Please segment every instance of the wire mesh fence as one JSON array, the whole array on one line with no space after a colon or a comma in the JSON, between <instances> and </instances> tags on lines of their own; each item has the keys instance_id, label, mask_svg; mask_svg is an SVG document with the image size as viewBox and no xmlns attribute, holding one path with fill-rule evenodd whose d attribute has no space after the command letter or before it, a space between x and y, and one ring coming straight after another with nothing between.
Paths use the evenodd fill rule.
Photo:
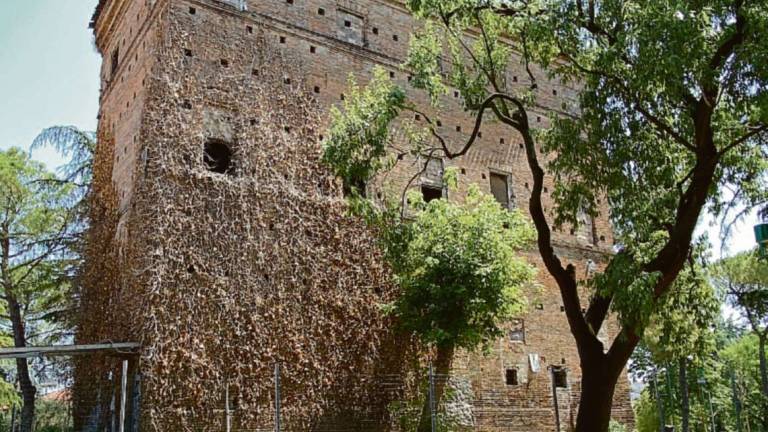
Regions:
<instances>
[{"instance_id":1,"label":"wire mesh fence","mask_svg":"<svg viewBox=\"0 0 768 432\"><path fill-rule=\"evenodd\" d=\"M561 382L553 367L527 382L513 373L501 378L501 382L485 382L477 377L439 373L430 366L412 375L386 374L359 376L358 387L333 395L316 395L328 401L322 410L304 410L302 395L296 395L291 381L290 364L274 364L270 374L256 379L213 379L205 383L205 393L180 394L172 405L156 406L141 393L147 379L139 374L138 359L111 355L91 355L62 359L45 363L38 359L30 361L36 371L33 425L25 430L23 395L18 385L14 362L2 361L3 382L13 387L15 401L0 404L0 432L136 432L143 430L242 432L296 432L300 431L327 432L377 431L408 432L457 432L483 430L510 430L509 425L528 430L568 431L573 421L572 393L579 390ZM148 411L156 418L174 417L173 426L152 424Z\"/></svg>"},{"instance_id":2,"label":"wire mesh fence","mask_svg":"<svg viewBox=\"0 0 768 432\"><path fill-rule=\"evenodd\" d=\"M74 357L70 355L24 353L15 358L8 355L0 356L0 432L71 432L80 431L121 432L138 431L140 406L140 375L136 373L135 362L132 358L120 356L115 353L104 354L100 353ZM88 366L77 371L74 364L78 363ZM24 364L28 372L29 380L25 380ZM85 375L89 379L78 379L78 374Z\"/></svg>"}]
</instances>

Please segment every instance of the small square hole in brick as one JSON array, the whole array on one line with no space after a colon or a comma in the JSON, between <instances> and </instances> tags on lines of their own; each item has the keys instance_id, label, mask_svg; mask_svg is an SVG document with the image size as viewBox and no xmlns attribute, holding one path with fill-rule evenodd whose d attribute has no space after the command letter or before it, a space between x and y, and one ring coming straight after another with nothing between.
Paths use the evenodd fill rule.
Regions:
<instances>
[{"instance_id":1,"label":"small square hole in brick","mask_svg":"<svg viewBox=\"0 0 768 432\"><path fill-rule=\"evenodd\" d=\"M285 44L286 42L286 37L284 36L280 36L279 40L281 44Z\"/></svg>"},{"instance_id":2,"label":"small square hole in brick","mask_svg":"<svg viewBox=\"0 0 768 432\"><path fill-rule=\"evenodd\" d=\"M398 35L394 34L396 35L392 35L393 42L394 41L398 41L399 39Z\"/></svg>"},{"instance_id":3,"label":"small square hole in brick","mask_svg":"<svg viewBox=\"0 0 768 432\"><path fill-rule=\"evenodd\" d=\"M344 21L344 26L348 28L350 28L352 25L351 21L347 20Z\"/></svg>"},{"instance_id":4,"label":"small square hole in brick","mask_svg":"<svg viewBox=\"0 0 768 432\"><path fill-rule=\"evenodd\" d=\"M441 120L437 120L436 122L436 126L438 127L442 127L442 123Z\"/></svg>"},{"instance_id":5,"label":"small square hole in brick","mask_svg":"<svg viewBox=\"0 0 768 432\"><path fill-rule=\"evenodd\" d=\"M461 174L464 175L466 174L466 170L465 168L461 168Z\"/></svg>"},{"instance_id":6,"label":"small square hole in brick","mask_svg":"<svg viewBox=\"0 0 768 432\"><path fill-rule=\"evenodd\" d=\"M340 95L340 100L344 101L345 99L345 95L343 94Z\"/></svg>"},{"instance_id":7,"label":"small square hole in brick","mask_svg":"<svg viewBox=\"0 0 768 432\"><path fill-rule=\"evenodd\" d=\"M294 0L286 0L286 3L290 5L294 4Z\"/></svg>"},{"instance_id":8,"label":"small square hole in brick","mask_svg":"<svg viewBox=\"0 0 768 432\"><path fill-rule=\"evenodd\" d=\"M314 93L320 93L320 88L319 86L315 86L314 89Z\"/></svg>"},{"instance_id":9,"label":"small square hole in brick","mask_svg":"<svg viewBox=\"0 0 768 432\"><path fill-rule=\"evenodd\" d=\"M378 35L379 33L379 31L377 27L373 27L372 29L372 33L375 35Z\"/></svg>"},{"instance_id":10,"label":"small square hole in brick","mask_svg":"<svg viewBox=\"0 0 768 432\"><path fill-rule=\"evenodd\" d=\"M229 61L226 59L221 59L220 62L221 66L226 68L227 67L229 66Z\"/></svg>"},{"instance_id":11,"label":"small square hole in brick","mask_svg":"<svg viewBox=\"0 0 768 432\"><path fill-rule=\"evenodd\" d=\"M501 143L499 144L505 144L505 140L504 138L500 138L499 142Z\"/></svg>"},{"instance_id":12,"label":"small square hole in brick","mask_svg":"<svg viewBox=\"0 0 768 432\"><path fill-rule=\"evenodd\" d=\"M253 34L253 27L251 26L246 26L246 32L249 34Z\"/></svg>"},{"instance_id":13,"label":"small square hole in brick","mask_svg":"<svg viewBox=\"0 0 768 432\"><path fill-rule=\"evenodd\" d=\"M516 82L514 83L518 82L518 78L517 76L513 76L513 82Z\"/></svg>"},{"instance_id":14,"label":"small square hole in brick","mask_svg":"<svg viewBox=\"0 0 768 432\"><path fill-rule=\"evenodd\" d=\"M454 91L454 97L457 98L459 97L459 93L458 91Z\"/></svg>"},{"instance_id":15,"label":"small square hole in brick","mask_svg":"<svg viewBox=\"0 0 768 432\"><path fill-rule=\"evenodd\" d=\"M552 92L553 95L556 96L557 96L558 93L556 89L553 89Z\"/></svg>"},{"instance_id":16,"label":"small square hole in brick","mask_svg":"<svg viewBox=\"0 0 768 432\"><path fill-rule=\"evenodd\" d=\"M415 114L415 116L414 117L416 121L420 121L421 120L421 116L419 114Z\"/></svg>"},{"instance_id":17,"label":"small square hole in brick","mask_svg":"<svg viewBox=\"0 0 768 432\"><path fill-rule=\"evenodd\" d=\"M259 74L259 73L258 69L252 69L251 74L254 76L258 76Z\"/></svg>"},{"instance_id":18,"label":"small square hole in brick","mask_svg":"<svg viewBox=\"0 0 768 432\"><path fill-rule=\"evenodd\" d=\"M461 126L456 126L456 132L461 132L462 129Z\"/></svg>"},{"instance_id":19,"label":"small square hole in brick","mask_svg":"<svg viewBox=\"0 0 768 432\"><path fill-rule=\"evenodd\" d=\"M310 46L310 53L316 53L316 47L314 46Z\"/></svg>"},{"instance_id":20,"label":"small square hole in brick","mask_svg":"<svg viewBox=\"0 0 768 432\"><path fill-rule=\"evenodd\" d=\"M193 54L191 49L185 48L184 51L184 55L187 57L192 57L193 55Z\"/></svg>"},{"instance_id":21,"label":"small square hole in brick","mask_svg":"<svg viewBox=\"0 0 768 432\"><path fill-rule=\"evenodd\" d=\"M196 8L192 7L189 7L189 12L191 15L195 15L196 13Z\"/></svg>"},{"instance_id":22,"label":"small square hole in brick","mask_svg":"<svg viewBox=\"0 0 768 432\"><path fill-rule=\"evenodd\" d=\"M389 73L390 78L393 79L395 78L395 73L391 71Z\"/></svg>"},{"instance_id":23,"label":"small square hole in brick","mask_svg":"<svg viewBox=\"0 0 768 432\"><path fill-rule=\"evenodd\" d=\"M536 303L536 309L538 310L542 310L544 309L544 305L542 303L538 303L537 305Z\"/></svg>"},{"instance_id":24,"label":"small square hole in brick","mask_svg":"<svg viewBox=\"0 0 768 432\"><path fill-rule=\"evenodd\" d=\"M323 8L318 8L317 13L318 15L323 16L325 15L325 9Z\"/></svg>"},{"instance_id":25,"label":"small square hole in brick","mask_svg":"<svg viewBox=\"0 0 768 432\"><path fill-rule=\"evenodd\" d=\"M192 103L188 100L184 100L182 103L182 108L187 109L191 109L192 107Z\"/></svg>"},{"instance_id":26,"label":"small square hole in brick","mask_svg":"<svg viewBox=\"0 0 768 432\"><path fill-rule=\"evenodd\" d=\"M291 84L291 79L289 77L285 77L284 79L284 83L287 84Z\"/></svg>"}]
</instances>

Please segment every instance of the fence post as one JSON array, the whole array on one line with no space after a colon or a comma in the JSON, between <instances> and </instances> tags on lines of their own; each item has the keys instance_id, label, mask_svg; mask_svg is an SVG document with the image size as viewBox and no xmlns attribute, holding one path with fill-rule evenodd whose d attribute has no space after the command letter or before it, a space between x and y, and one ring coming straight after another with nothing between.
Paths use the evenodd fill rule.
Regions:
<instances>
[{"instance_id":1,"label":"fence post","mask_svg":"<svg viewBox=\"0 0 768 432\"><path fill-rule=\"evenodd\" d=\"M274 375L275 389L275 400L274 404L275 414L275 432L281 432L281 386L280 377L281 373L280 368L280 364L278 361L275 365Z\"/></svg>"},{"instance_id":2,"label":"fence post","mask_svg":"<svg viewBox=\"0 0 768 432\"><path fill-rule=\"evenodd\" d=\"M658 371L654 369L653 375L655 396L657 403L657 407L659 415L659 432L665 432L665 427L666 421L663 402L660 397L658 386L658 382L657 377Z\"/></svg>"},{"instance_id":3,"label":"fence post","mask_svg":"<svg viewBox=\"0 0 768 432\"><path fill-rule=\"evenodd\" d=\"M131 427L130 432L138 432L139 430L140 415L141 411L140 409L141 393L141 376L138 366L134 375L134 381L132 389L132 404Z\"/></svg>"},{"instance_id":4,"label":"fence post","mask_svg":"<svg viewBox=\"0 0 768 432\"><path fill-rule=\"evenodd\" d=\"M230 402L229 389L229 385L228 380L225 385L225 420L226 432L231 432L231 423L232 423Z\"/></svg>"},{"instance_id":5,"label":"fence post","mask_svg":"<svg viewBox=\"0 0 768 432\"><path fill-rule=\"evenodd\" d=\"M124 359L122 362L121 390L120 405L119 428L119 432L125 432L126 407L127 391L128 360Z\"/></svg>"},{"instance_id":6,"label":"fence post","mask_svg":"<svg viewBox=\"0 0 768 432\"><path fill-rule=\"evenodd\" d=\"M557 432L561 432L560 421L559 404L557 395L557 391L555 375L555 368L552 366L550 366L550 371L553 397L555 418L556 430Z\"/></svg>"},{"instance_id":7,"label":"fence post","mask_svg":"<svg viewBox=\"0 0 768 432\"><path fill-rule=\"evenodd\" d=\"M436 412L435 389L434 372L433 367L431 362L429 365L429 402L431 422L431 432L436 432Z\"/></svg>"},{"instance_id":8,"label":"fence post","mask_svg":"<svg viewBox=\"0 0 768 432\"><path fill-rule=\"evenodd\" d=\"M737 432L742 432L741 403L739 396L738 391L735 373L733 369L731 369L731 378L732 396L732 400L736 416L736 420Z\"/></svg>"}]
</instances>

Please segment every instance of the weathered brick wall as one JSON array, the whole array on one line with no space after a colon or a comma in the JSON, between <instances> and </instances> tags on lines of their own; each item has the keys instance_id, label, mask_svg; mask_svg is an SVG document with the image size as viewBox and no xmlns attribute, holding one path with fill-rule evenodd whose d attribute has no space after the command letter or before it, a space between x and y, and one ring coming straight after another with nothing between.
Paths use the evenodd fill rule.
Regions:
<instances>
[{"instance_id":1,"label":"weathered brick wall","mask_svg":"<svg viewBox=\"0 0 768 432\"><path fill-rule=\"evenodd\" d=\"M254 89L264 76L274 73L273 65L262 61L260 40L288 59L293 67L281 69L283 91L307 94L314 99L324 116L330 106L341 102L350 73L361 83L367 82L376 66L390 70L395 80L407 87L408 74L399 67L407 51L409 34L416 24L398 1L249 0L246 13L218 0L108 0L96 26L97 42L104 57L100 129L111 131L115 142L113 180L117 189L123 224L154 226L132 207L148 189L137 186L170 178L146 178L147 151L188 152L195 139L200 147L212 129L204 127L206 112L217 111L226 123L237 124L234 135L239 140L255 140L248 127L258 130L258 111L249 112L240 101L231 100ZM558 389L562 429L566 431L575 416L580 374L578 358L561 305L559 292L535 253L528 257L539 268L541 291L531 294L529 311L524 317L525 343L502 338L485 354L459 353L454 366L455 374L471 388L474 421L479 431L554 431L552 381L547 366L564 366L568 372L568 389ZM490 193L490 172L507 174L518 206L525 210L531 181L520 139L514 132L493 124L484 126L482 137L465 157L443 163L460 171L458 190L447 193L450 199L460 199L472 182ZM576 266L578 275L586 276L588 259L600 266L613 243L606 210L594 222L594 235L577 236L567 228L554 234L561 259ZM546 79L534 69L539 78L539 109L534 112L536 124L546 128L549 117L574 108L576 89ZM461 111L461 101L451 90L442 100L451 110L440 118L444 131L455 147L468 138L474 121ZM627 380L622 380L616 394L615 418L631 423ZM398 190L416 169L406 157L387 178L387 187ZM529 84L523 66L513 61L507 77L509 83ZM521 384L510 386L505 384L505 370L517 368ZM300 175L294 166L277 164L273 167L287 176ZM545 209L553 206L548 194L553 190L552 178L545 179ZM528 355L539 355L542 370L532 372ZM121 61L113 76L110 57L118 47ZM424 93L412 92L411 96L428 108ZM608 323L604 338L615 336L615 323ZM166 126L183 124L192 109L191 128ZM187 156L189 164L200 164L201 154ZM146 245L155 233L149 229L141 234ZM317 130L318 141L305 143L316 150L323 130ZM370 187L373 194L385 187L380 184ZM163 118L174 119L164 125ZM217 85L232 86L221 90Z\"/></svg>"}]
</instances>

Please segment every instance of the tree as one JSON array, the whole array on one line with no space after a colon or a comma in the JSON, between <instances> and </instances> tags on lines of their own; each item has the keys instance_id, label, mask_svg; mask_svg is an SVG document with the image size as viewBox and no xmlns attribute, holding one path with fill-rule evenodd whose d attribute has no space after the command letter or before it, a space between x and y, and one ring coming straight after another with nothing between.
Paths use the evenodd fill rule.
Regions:
<instances>
[{"instance_id":1,"label":"tree","mask_svg":"<svg viewBox=\"0 0 768 432\"><path fill-rule=\"evenodd\" d=\"M764 401L761 389L760 365L758 360L760 345L757 337L754 333L750 332L735 340L721 351L723 359L729 369L728 376L733 394L734 404L738 406L734 413L735 419L734 423L743 425L736 430L760 430L765 427Z\"/></svg>"},{"instance_id":2,"label":"tree","mask_svg":"<svg viewBox=\"0 0 768 432\"><path fill-rule=\"evenodd\" d=\"M367 203L369 220L374 220L382 233L381 242L387 261L391 266L402 294L387 308L404 330L414 333L428 346L435 350L434 365L436 374L441 377L449 375L455 349L461 348L471 351L484 347L503 334L499 324L521 313L525 304L524 287L532 283L536 271L518 254L532 242L534 234L529 222L519 212L503 209L492 196L482 194L477 187L471 187L465 202L460 204L438 199L425 203L420 194L409 194L408 218L401 218L402 210L396 205L383 213ZM420 432L430 430L430 399L425 398L418 428ZM434 403L438 405L444 392L445 380L439 379L435 381Z\"/></svg>"},{"instance_id":3,"label":"tree","mask_svg":"<svg viewBox=\"0 0 768 432\"><path fill-rule=\"evenodd\" d=\"M407 5L423 25L413 35L405 67L412 76L411 85L429 94L433 111L441 111L441 97L449 87L459 92L475 125L468 140L456 143L443 136L432 117L408 99L405 92L379 74L368 84L366 109L336 113L327 145L332 149L345 148L352 159L375 171L386 153L398 152L390 136L395 125L402 130L402 111L418 111L427 124L424 133L407 135L419 151L451 159L464 156L474 144L483 123L493 121L515 130L523 143L532 180L528 209L537 232L537 246L545 267L557 283L580 358L582 381L576 431L607 431L616 383L650 319L689 258L694 229L707 203L714 214L725 209L723 190L730 189L731 198L748 208L765 200L766 188L768 121L768 59L763 41L768 37L768 5L763 1L644 2L636 1L533 0L504 2L467 0L410 0ZM552 226L579 224L579 214L598 215L601 201L606 200L620 251L610 260L605 271L595 274L589 299L580 299L574 274L556 253L552 243ZM539 82L550 77L579 87L578 107L557 112L550 130L537 130L530 119L540 100ZM619 333L606 350L597 335L612 310L622 326ZM545 176L555 178L553 219L541 203ZM519 60L528 75L525 85L509 82L507 70L511 59ZM363 136L360 127L375 124ZM381 146L393 147L389 152L379 151ZM588 303L583 315L582 302Z\"/></svg>"},{"instance_id":4,"label":"tree","mask_svg":"<svg viewBox=\"0 0 768 432\"><path fill-rule=\"evenodd\" d=\"M43 165L30 159L29 155L16 148L0 152L0 252L0 298L4 299L6 312L0 318L7 321L15 347L25 347L31 340L39 343L59 340L69 334L69 325L65 322L71 307L70 289L78 264L77 246L84 224L82 208L90 174L90 163L93 147L93 136L71 127L57 127L44 130L36 140L32 147L54 144L71 161L62 168L60 177L48 171ZM22 397L20 431L25 432L33 430L36 388L33 382L33 373L26 358L16 359L17 377Z\"/></svg>"},{"instance_id":5,"label":"tree","mask_svg":"<svg viewBox=\"0 0 768 432\"><path fill-rule=\"evenodd\" d=\"M760 259L757 250L746 252L721 260L715 267L713 280L729 296L732 305L740 310L758 341L757 355L759 360L760 382L763 404L762 416L764 420L763 428L768 428L768 362L766 358L766 349L768 345L768 263Z\"/></svg>"},{"instance_id":6,"label":"tree","mask_svg":"<svg viewBox=\"0 0 768 432\"><path fill-rule=\"evenodd\" d=\"M694 370L702 367L710 360L711 354L715 349L715 335L714 328L720 309L721 302L707 278L703 267L691 260L678 277L673 288L659 299L660 305L653 314L644 333L640 349L635 351L631 368L632 372L652 386L657 386L659 381L659 372L672 364L677 364L677 387L680 398L681 431L686 432L690 431L690 383L698 381L696 376L689 373L692 366ZM662 420L666 420L666 413L675 407L658 395L665 393L660 388L653 388L659 407L658 414Z\"/></svg>"}]
</instances>

